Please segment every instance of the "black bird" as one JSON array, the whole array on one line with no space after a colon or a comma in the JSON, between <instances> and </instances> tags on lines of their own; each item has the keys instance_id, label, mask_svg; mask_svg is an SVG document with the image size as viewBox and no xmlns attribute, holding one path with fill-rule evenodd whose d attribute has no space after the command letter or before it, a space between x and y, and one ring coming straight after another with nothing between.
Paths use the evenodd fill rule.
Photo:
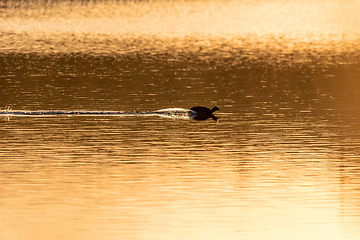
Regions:
<instances>
[{"instance_id":1,"label":"black bird","mask_svg":"<svg viewBox=\"0 0 360 240\"><path fill-rule=\"evenodd\" d=\"M219 110L221 110L216 106L214 107L210 110L209 108L200 106L198 106L190 109L190 116L192 119L199 120L206 120L210 118L211 118L216 121L218 120L218 118L212 114L216 111Z\"/></svg>"}]
</instances>

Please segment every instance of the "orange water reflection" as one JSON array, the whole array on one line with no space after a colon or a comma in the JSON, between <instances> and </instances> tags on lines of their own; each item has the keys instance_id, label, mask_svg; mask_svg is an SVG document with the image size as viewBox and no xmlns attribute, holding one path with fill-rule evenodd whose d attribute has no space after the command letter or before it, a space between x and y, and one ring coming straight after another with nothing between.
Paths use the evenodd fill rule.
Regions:
<instances>
[{"instance_id":1,"label":"orange water reflection","mask_svg":"<svg viewBox=\"0 0 360 240\"><path fill-rule=\"evenodd\" d=\"M10 106L15 110L154 110L169 107L189 108L198 104L219 105L222 110L219 114L220 123L170 120L151 117L114 118L98 116L0 119L0 220L0 239L210 239L335 239L354 240L360 238L359 171L360 136L359 115L359 1L282 1L119 1L50 1L46 4L31 0L14 7L14 1L3 2L0 11L0 54L3 61L0 65L0 107Z\"/></svg>"},{"instance_id":2,"label":"orange water reflection","mask_svg":"<svg viewBox=\"0 0 360 240\"><path fill-rule=\"evenodd\" d=\"M242 138L218 139L229 125L200 125L187 123L180 128L206 127L207 131L188 134L182 130L176 130L180 123L154 119L147 123L140 119L128 120L104 119L93 126L91 117L78 118L13 119L6 131L12 131L12 138L4 136L8 143L2 142L1 184L3 193L1 214L3 219L1 235L7 239L96 239L101 238L155 239L178 238L197 239L206 237L210 239L264 239L305 239L356 239L359 235L357 226L359 194L356 189L359 182L356 156L342 156L349 151L333 150L342 146L335 138L319 138L311 133L315 130L304 126L287 128L287 134L299 137L291 143L283 140L282 124L268 132L260 127L256 129L264 135L260 138L252 132L241 131ZM141 131L136 131L141 124L148 125ZM118 128L129 124L127 129ZM213 131L213 138L207 134ZM46 126L51 124L53 131ZM157 142L151 138L162 139Z\"/></svg>"}]
</instances>

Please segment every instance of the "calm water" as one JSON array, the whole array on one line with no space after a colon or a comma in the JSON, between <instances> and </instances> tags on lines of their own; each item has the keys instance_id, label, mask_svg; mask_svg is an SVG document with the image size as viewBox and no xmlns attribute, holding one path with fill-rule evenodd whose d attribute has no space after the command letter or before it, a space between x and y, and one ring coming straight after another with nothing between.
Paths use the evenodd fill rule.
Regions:
<instances>
[{"instance_id":1,"label":"calm water","mask_svg":"<svg viewBox=\"0 0 360 240\"><path fill-rule=\"evenodd\" d=\"M170 108L189 108L199 105L221 108L216 114L220 122L163 118L156 116L94 116L0 117L0 239L18 240L67 239L134 239L138 240L161 239L310 239L356 240L360 238L360 34L360 1L264 1L126 1L22 1L8 0L0 4L0 107L15 110L148 111Z\"/></svg>"}]
</instances>

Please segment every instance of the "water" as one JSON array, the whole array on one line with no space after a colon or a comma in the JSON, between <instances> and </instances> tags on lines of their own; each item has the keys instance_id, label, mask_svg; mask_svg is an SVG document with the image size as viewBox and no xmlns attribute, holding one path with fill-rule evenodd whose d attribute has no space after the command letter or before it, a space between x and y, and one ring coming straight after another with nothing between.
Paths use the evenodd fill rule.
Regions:
<instances>
[{"instance_id":1,"label":"water","mask_svg":"<svg viewBox=\"0 0 360 240\"><path fill-rule=\"evenodd\" d=\"M2 112L27 113L22 116L15 114L1 116L0 121L0 239L6 239L240 239L360 239L359 173L360 135L360 56L359 1L347 1L171 1L9 1L0 4L0 100ZM210 107L219 106L221 110L215 113L219 120L196 121L185 117L162 118L158 116L173 110L187 113L188 109L198 105ZM31 113L55 113L44 116L25 115Z\"/></svg>"}]
</instances>

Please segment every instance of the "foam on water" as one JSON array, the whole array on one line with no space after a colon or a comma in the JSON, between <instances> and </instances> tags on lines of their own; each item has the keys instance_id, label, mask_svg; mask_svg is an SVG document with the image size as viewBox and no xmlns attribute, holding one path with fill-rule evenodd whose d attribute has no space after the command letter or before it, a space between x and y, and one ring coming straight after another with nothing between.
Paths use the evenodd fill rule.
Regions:
<instances>
[{"instance_id":1,"label":"foam on water","mask_svg":"<svg viewBox=\"0 0 360 240\"><path fill-rule=\"evenodd\" d=\"M168 109L163 109L152 112L154 113L161 117L171 118L176 119L189 119L190 117L190 110L185 109L181 108L166 108Z\"/></svg>"},{"instance_id":2,"label":"foam on water","mask_svg":"<svg viewBox=\"0 0 360 240\"><path fill-rule=\"evenodd\" d=\"M152 111L132 111L128 112L120 111L80 111L58 110L50 110L32 111L10 110L12 109L1 110L0 115L7 117L13 116L34 117L59 116L65 116L63 115L72 116L123 116L121 117L130 116L157 116L176 119L189 119L189 110L181 108L166 108L168 109L163 109Z\"/></svg>"},{"instance_id":3,"label":"foam on water","mask_svg":"<svg viewBox=\"0 0 360 240\"><path fill-rule=\"evenodd\" d=\"M187 112L190 111L182 108L167 108L165 109L158 110L155 112Z\"/></svg>"}]
</instances>

